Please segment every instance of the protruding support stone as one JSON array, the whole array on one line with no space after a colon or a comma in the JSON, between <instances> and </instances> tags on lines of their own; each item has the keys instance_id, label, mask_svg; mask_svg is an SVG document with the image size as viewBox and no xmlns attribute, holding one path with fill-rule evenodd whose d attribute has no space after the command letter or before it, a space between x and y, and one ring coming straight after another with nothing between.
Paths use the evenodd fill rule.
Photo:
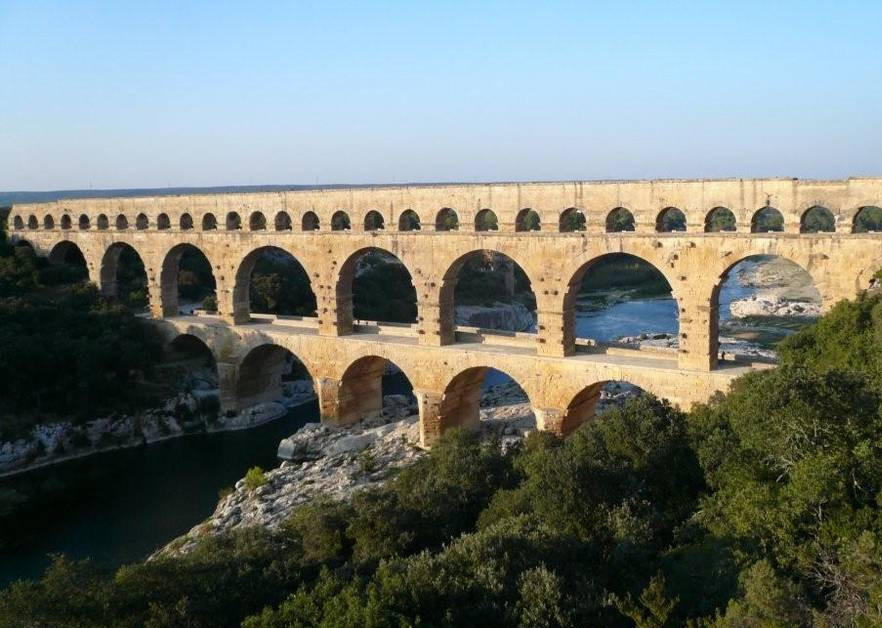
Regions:
<instances>
[{"instance_id":1,"label":"protruding support stone","mask_svg":"<svg viewBox=\"0 0 882 628\"><path fill-rule=\"evenodd\" d=\"M219 394L219 411L222 415L228 412L236 412L239 408L239 403L237 394L238 382L238 370L236 365L232 363L222 362L217 363Z\"/></svg>"},{"instance_id":2,"label":"protruding support stone","mask_svg":"<svg viewBox=\"0 0 882 628\"><path fill-rule=\"evenodd\" d=\"M352 309L352 295L339 297L317 296L317 309L320 335L336 337L352 333L353 320Z\"/></svg>"},{"instance_id":3,"label":"protruding support stone","mask_svg":"<svg viewBox=\"0 0 882 628\"><path fill-rule=\"evenodd\" d=\"M340 380L328 377L315 377L315 386L319 404L320 416L322 423L326 423L337 426L345 426L339 415L339 406Z\"/></svg>"},{"instance_id":4,"label":"protruding support stone","mask_svg":"<svg viewBox=\"0 0 882 628\"><path fill-rule=\"evenodd\" d=\"M718 345L718 318L716 305L705 304L703 305L682 305L679 315L678 368L700 371L709 371L717 367Z\"/></svg>"},{"instance_id":5,"label":"protruding support stone","mask_svg":"<svg viewBox=\"0 0 882 628\"><path fill-rule=\"evenodd\" d=\"M416 398L418 408L420 431L420 445L425 448L429 448L441 437L442 429L440 411L443 394L439 392L415 389L413 392Z\"/></svg>"},{"instance_id":6,"label":"protruding support stone","mask_svg":"<svg viewBox=\"0 0 882 628\"><path fill-rule=\"evenodd\" d=\"M442 295L440 302L423 301L418 304L418 319L417 323L418 343L427 346L443 346L453 344L455 340L455 331L454 308L452 300L452 290L450 295Z\"/></svg>"},{"instance_id":7,"label":"protruding support stone","mask_svg":"<svg viewBox=\"0 0 882 628\"><path fill-rule=\"evenodd\" d=\"M550 310L538 310L537 315L537 351L538 355L554 357L563 357L574 353L574 331L572 323L573 312Z\"/></svg>"}]
</instances>

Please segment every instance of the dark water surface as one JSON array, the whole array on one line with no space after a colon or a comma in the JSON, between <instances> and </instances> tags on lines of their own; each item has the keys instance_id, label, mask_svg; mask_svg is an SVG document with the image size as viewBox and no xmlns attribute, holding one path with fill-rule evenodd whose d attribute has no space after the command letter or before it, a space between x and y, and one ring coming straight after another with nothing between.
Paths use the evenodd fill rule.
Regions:
<instances>
[{"instance_id":1,"label":"dark water surface","mask_svg":"<svg viewBox=\"0 0 882 628\"><path fill-rule=\"evenodd\" d=\"M191 435L145 446L99 454L36 470L0 481L0 488L14 488L30 493L39 505L39 513L28 525L24 544L12 550L0 550L0 587L13 579L38 576L47 565L47 553L63 553L74 558L90 557L100 563L113 566L142 559L159 546L184 533L213 512L221 489L233 485L252 466L271 468L277 465L276 453L279 441L318 416L318 404L314 402L295 408L282 418L248 430Z\"/></svg>"}]
</instances>

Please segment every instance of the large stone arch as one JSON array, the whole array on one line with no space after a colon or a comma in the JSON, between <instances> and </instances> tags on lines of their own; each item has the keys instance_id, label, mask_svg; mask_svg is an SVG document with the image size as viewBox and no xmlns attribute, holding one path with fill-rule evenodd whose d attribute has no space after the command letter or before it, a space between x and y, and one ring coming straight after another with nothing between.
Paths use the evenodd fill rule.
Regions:
<instances>
[{"instance_id":1,"label":"large stone arch","mask_svg":"<svg viewBox=\"0 0 882 628\"><path fill-rule=\"evenodd\" d=\"M350 425L360 420L380 416L383 409L383 379L388 364L401 371L412 385L412 381L405 370L398 364L384 357L372 354L358 357L349 364L340 377L335 408L322 408L337 422L343 425Z\"/></svg>"},{"instance_id":2,"label":"large stone arch","mask_svg":"<svg viewBox=\"0 0 882 628\"><path fill-rule=\"evenodd\" d=\"M364 255L371 252L378 252L393 257L400 262L409 275L411 283L415 289L414 279L415 275L408 260L399 255L385 248L376 246L368 246L359 248L348 255L346 259L340 266L335 279L334 288L338 333L347 334L353 331L354 312L353 307L353 285L357 261ZM417 297L417 307L419 307L419 301Z\"/></svg>"},{"instance_id":3,"label":"large stone arch","mask_svg":"<svg viewBox=\"0 0 882 628\"><path fill-rule=\"evenodd\" d=\"M239 410L260 403L274 400L282 397L282 378L288 369L292 357L299 364L305 372L307 378L315 385L312 365L285 346L268 341L264 343L249 346L237 364L234 390L236 406Z\"/></svg>"},{"instance_id":4,"label":"large stone arch","mask_svg":"<svg viewBox=\"0 0 882 628\"><path fill-rule=\"evenodd\" d=\"M145 280L146 278L146 265L143 257L136 247L127 242L117 241L108 246L101 259L101 263L99 273L99 286L102 293L110 297L119 297L118 280L119 262L122 255L125 250L130 250L137 256L145 270Z\"/></svg>"},{"instance_id":5,"label":"large stone arch","mask_svg":"<svg viewBox=\"0 0 882 628\"><path fill-rule=\"evenodd\" d=\"M527 397L528 403L532 406L534 402L533 395L526 385L511 373L500 368L487 365L474 365L458 371L446 382L440 401L435 419L438 424L431 426L423 426L424 433L432 433L436 438L449 428L460 427L468 429L476 429L480 421L480 401L486 374L491 369L497 370L507 376L521 388Z\"/></svg>"},{"instance_id":6,"label":"large stone arch","mask_svg":"<svg viewBox=\"0 0 882 628\"><path fill-rule=\"evenodd\" d=\"M159 276L159 303L151 302L151 306L154 314L162 317L175 316L179 315L178 278L181 258L189 250L194 250L203 256L207 261L211 271L216 290L220 292L220 286L216 272L217 268L206 250L191 242L182 242L172 246L162 255ZM221 302L218 298L218 307L221 308Z\"/></svg>"},{"instance_id":7,"label":"large stone arch","mask_svg":"<svg viewBox=\"0 0 882 628\"><path fill-rule=\"evenodd\" d=\"M576 269L572 272L560 298L560 310L562 314L562 328L563 354L568 355L575 352L575 306L585 276L594 265L601 260L617 255L625 255L636 258L655 269L667 282L671 289L671 296L677 304L678 318L678 328L680 324L680 301L677 291L676 277L672 275L668 264L658 257L664 249L652 248L636 248L621 246L616 247L608 241L605 250L595 250L587 253L576 259ZM544 326L540 314L540 330Z\"/></svg>"},{"instance_id":8,"label":"large stone arch","mask_svg":"<svg viewBox=\"0 0 882 628\"><path fill-rule=\"evenodd\" d=\"M276 251L291 257L298 263L303 270L309 282L310 288L315 296L315 291L312 286L312 276L304 262L290 251L279 246L267 245L250 250L237 265L233 288L233 322L238 323L244 323L249 321L251 317L250 290L252 274L257 263L262 255L267 252Z\"/></svg>"},{"instance_id":9,"label":"large stone arch","mask_svg":"<svg viewBox=\"0 0 882 628\"><path fill-rule=\"evenodd\" d=\"M720 261L715 267L708 268L710 280L708 286L704 288L708 306L708 326L707 330L709 342L708 351L711 370L718 365L720 349L720 297L723 286L731 270L739 264L749 259L764 256L780 258L797 266L808 275L821 300L822 309L829 307L836 297L830 292L828 283L829 269L825 263L814 258L809 254L798 251L798 247L776 246L772 245L758 250L746 247Z\"/></svg>"},{"instance_id":10,"label":"large stone arch","mask_svg":"<svg viewBox=\"0 0 882 628\"><path fill-rule=\"evenodd\" d=\"M461 270L468 261L482 255L500 255L506 258L523 272L526 277L533 295L537 302L537 311L539 307L539 297L534 276L536 272L532 266L524 262L519 253L509 247L501 247L496 246L485 248L471 248L464 252L457 252L457 256L450 260L439 264L439 268L445 268L438 290L438 316L441 340L441 344L450 344L454 342L455 336L455 292Z\"/></svg>"}]
</instances>

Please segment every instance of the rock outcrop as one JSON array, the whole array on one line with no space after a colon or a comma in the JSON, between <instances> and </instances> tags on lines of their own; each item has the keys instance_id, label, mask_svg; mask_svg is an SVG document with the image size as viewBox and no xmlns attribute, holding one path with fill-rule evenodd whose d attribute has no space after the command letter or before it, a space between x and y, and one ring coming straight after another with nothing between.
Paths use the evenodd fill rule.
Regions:
<instances>
[{"instance_id":1,"label":"rock outcrop","mask_svg":"<svg viewBox=\"0 0 882 628\"><path fill-rule=\"evenodd\" d=\"M496 303L492 306L479 306L475 305L457 306L455 310L455 321L457 325L461 325L491 329L511 331L536 331L536 316L524 304L517 302L512 303Z\"/></svg>"}]
</instances>

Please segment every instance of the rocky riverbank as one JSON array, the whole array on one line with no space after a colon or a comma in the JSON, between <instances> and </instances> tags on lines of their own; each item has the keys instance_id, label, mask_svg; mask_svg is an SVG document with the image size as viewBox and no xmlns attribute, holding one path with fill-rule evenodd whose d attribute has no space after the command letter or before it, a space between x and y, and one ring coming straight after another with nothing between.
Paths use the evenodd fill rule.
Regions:
<instances>
[{"instance_id":1,"label":"rocky riverbank","mask_svg":"<svg viewBox=\"0 0 882 628\"><path fill-rule=\"evenodd\" d=\"M245 479L238 481L230 493L221 498L212 516L160 550L153 556L186 553L205 535L218 535L240 527L259 526L276 529L288 518L295 507L317 498L348 500L357 491L382 484L398 471L426 454L419 446L419 423L416 406L411 397L400 395L385 396L382 416L366 420L345 428L336 428L317 423L308 424L280 443L279 455L285 459L277 468L263 473L261 485L251 487ZM482 434L487 438L494 438L504 450L521 440L535 428L535 418L530 405L521 389L513 382L488 388L482 395L480 414ZM626 383L614 382L605 386L597 407L598 413L641 393L639 389Z\"/></svg>"},{"instance_id":2,"label":"rocky riverbank","mask_svg":"<svg viewBox=\"0 0 882 628\"><path fill-rule=\"evenodd\" d=\"M730 337L720 336L720 351L732 357L768 361L776 359L776 351L751 342ZM638 335L620 337L616 342L622 345L635 348L644 347L670 349L674 350L678 348L678 339L675 334L663 333L643 333Z\"/></svg>"},{"instance_id":3,"label":"rocky riverbank","mask_svg":"<svg viewBox=\"0 0 882 628\"><path fill-rule=\"evenodd\" d=\"M756 292L745 298L732 301L730 305L730 311L733 318L760 317L778 317L815 318L820 315L820 297L809 275L797 265L785 259L776 257L763 257L758 259L745 262L733 269L736 279L742 287L755 288Z\"/></svg>"},{"instance_id":4,"label":"rocky riverbank","mask_svg":"<svg viewBox=\"0 0 882 628\"><path fill-rule=\"evenodd\" d=\"M475 305L459 306L455 307L455 321L457 325L521 332L536 331L536 319L534 313L520 302L502 303L497 302L491 306L479 306Z\"/></svg>"},{"instance_id":5,"label":"rocky riverbank","mask_svg":"<svg viewBox=\"0 0 882 628\"><path fill-rule=\"evenodd\" d=\"M281 401L259 404L238 413L219 415L218 391L203 380L194 377L201 385L185 392L181 392L169 399L160 407L131 414L112 415L77 424L70 421L55 421L37 425L27 437L0 443L0 477L11 475L72 459L107 451L143 445L195 433L247 429L283 416L290 408L316 398L310 381L284 382L284 394Z\"/></svg>"}]
</instances>

